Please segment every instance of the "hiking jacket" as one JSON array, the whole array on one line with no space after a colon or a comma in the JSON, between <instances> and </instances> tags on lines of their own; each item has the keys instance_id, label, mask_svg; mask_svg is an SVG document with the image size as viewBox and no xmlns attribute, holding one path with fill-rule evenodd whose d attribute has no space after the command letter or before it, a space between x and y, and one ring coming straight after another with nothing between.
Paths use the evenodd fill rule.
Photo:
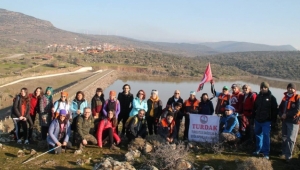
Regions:
<instances>
[{"instance_id":1,"label":"hiking jacket","mask_svg":"<svg viewBox=\"0 0 300 170\"><path fill-rule=\"evenodd\" d=\"M55 146L56 143L59 142L58 137L59 139L60 128L60 124L58 119L54 119L51 123L48 131L47 141L49 145ZM65 135L64 142L68 143L71 132L70 123L69 121L66 121L66 123L64 127L65 129Z\"/></svg>"},{"instance_id":2,"label":"hiking jacket","mask_svg":"<svg viewBox=\"0 0 300 170\"><path fill-rule=\"evenodd\" d=\"M294 94L291 97L287 96L287 91L286 93L285 91L284 96L279 106L279 114L280 118L285 112L286 114L286 119L282 120L289 123L297 124L300 123L300 97L298 94Z\"/></svg>"},{"instance_id":3,"label":"hiking jacket","mask_svg":"<svg viewBox=\"0 0 300 170\"><path fill-rule=\"evenodd\" d=\"M225 112L225 107L228 105L230 105L230 100L231 96L228 92L228 94L219 93L217 103L216 108L215 110L216 114L224 114Z\"/></svg>"},{"instance_id":4,"label":"hiking jacket","mask_svg":"<svg viewBox=\"0 0 300 170\"><path fill-rule=\"evenodd\" d=\"M91 105L92 115L95 116L96 116L96 113L99 113L99 117L101 117L103 110L102 112L103 106L105 102L104 98L98 97L100 96L95 95L92 99L91 101Z\"/></svg>"},{"instance_id":5,"label":"hiking jacket","mask_svg":"<svg viewBox=\"0 0 300 170\"><path fill-rule=\"evenodd\" d=\"M174 120L170 123L168 123L167 118L163 118L159 124L158 127L158 133L162 138L166 139L168 136L168 138L172 138L175 139L177 134L177 130L175 124L175 120L173 119Z\"/></svg>"},{"instance_id":6,"label":"hiking jacket","mask_svg":"<svg viewBox=\"0 0 300 170\"><path fill-rule=\"evenodd\" d=\"M209 115L213 115L214 111L213 103L209 100L208 100L205 102L203 101L199 103L198 112L200 114Z\"/></svg>"},{"instance_id":7,"label":"hiking jacket","mask_svg":"<svg viewBox=\"0 0 300 170\"><path fill-rule=\"evenodd\" d=\"M97 135L98 146L101 147L102 147L103 132L107 129L110 128L112 128L113 132L113 137L116 142L119 143L121 140L116 131L116 127L114 127L112 126L112 122L110 121L106 118L101 120L98 126Z\"/></svg>"},{"instance_id":8,"label":"hiking jacket","mask_svg":"<svg viewBox=\"0 0 300 170\"><path fill-rule=\"evenodd\" d=\"M193 101L189 99L185 100L184 104L183 105L184 113L190 112L188 113L198 113L199 101L199 100L195 98Z\"/></svg>"},{"instance_id":9,"label":"hiking jacket","mask_svg":"<svg viewBox=\"0 0 300 170\"><path fill-rule=\"evenodd\" d=\"M120 103L120 115L124 115L129 116L130 111L131 113L133 98L133 94L130 93L126 95L124 92L120 92L118 95L118 99Z\"/></svg>"},{"instance_id":10,"label":"hiking jacket","mask_svg":"<svg viewBox=\"0 0 300 170\"><path fill-rule=\"evenodd\" d=\"M47 97L43 95L40 100L39 103L39 120L40 126L46 126L46 127L50 126L50 125L52 118L52 112L53 104L52 100L47 98ZM46 122L43 121L43 118L47 119L46 120Z\"/></svg>"},{"instance_id":11,"label":"hiking jacket","mask_svg":"<svg viewBox=\"0 0 300 170\"><path fill-rule=\"evenodd\" d=\"M21 111L22 107L21 100L21 96L19 95L17 95L14 100L13 105L11 109L11 117L14 118L18 118L22 116ZM32 123L31 119L29 115L30 115L29 113L30 109L30 105L28 102L25 107L25 112L23 116L23 117L27 117L25 118Z\"/></svg>"},{"instance_id":12,"label":"hiking jacket","mask_svg":"<svg viewBox=\"0 0 300 170\"><path fill-rule=\"evenodd\" d=\"M271 91L269 91L266 93L265 94L260 92L258 95L254 104L253 113L254 113L253 116L256 121L260 123L266 122L267 121L271 121L276 122L278 111L277 107L277 103L276 98L272 95Z\"/></svg>"},{"instance_id":13,"label":"hiking jacket","mask_svg":"<svg viewBox=\"0 0 300 170\"><path fill-rule=\"evenodd\" d=\"M169 106L173 106L171 107L174 108L174 103L176 102L174 96L173 96L169 98L167 102L166 107L167 109ZM183 106L183 100L179 95L179 100L178 98L177 102L182 104L182 106ZM181 109L180 111L183 112L183 107Z\"/></svg>"},{"instance_id":14,"label":"hiking jacket","mask_svg":"<svg viewBox=\"0 0 300 170\"><path fill-rule=\"evenodd\" d=\"M234 107L235 109L235 110L236 113L240 113L242 103L243 99L243 95L242 93L238 91L237 93L232 93L232 94L230 98L230 105Z\"/></svg>"},{"instance_id":15,"label":"hiking jacket","mask_svg":"<svg viewBox=\"0 0 300 170\"><path fill-rule=\"evenodd\" d=\"M70 111L72 112L72 116L73 120L77 115L78 117L77 110L80 110L80 114L81 116L84 112L84 108L87 107L88 107L88 105L87 100L83 99L84 100L79 101L76 99L74 99L71 104Z\"/></svg>"},{"instance_id":16,"label":"hiking jacket","mask_svg":"<svg viewBox=\"0 0 300 170\"><path fill-rule=\"evenodd\" d=\"M140 120L137 115L133 117L130 121L128 126L127 131L132 134L132 135L136 137L141 136L147 132L147 122L144 118Z\"/></svg>"},{"instance_id":17,"label":"hiking jacket","mask_svg":"<svg viewBox=\"0 0 300 170\"><path fill-rule=\"evenodd\" d=\"M227 116L223 116L220 121L220 127L221 133L228 133L235 134L236 137L241 137L240 133L239 132L239 123L237 117L238 116L234 113L230 114L232 115Z\"/></svg>"},{"instance_id":18,"label":"hiking jacket","mask_svg":"<svg viewBox=\"0 0 300 170\"><path fill-rule=\"evenodd\" d=\"M120 104L119 100L113 100L107 99L104 104L103 108L102 112L103 110L103 114L106 118L107 116L107 114L110 109L116 110L115 111L116 117L117 119L120 112Z\"/></svg>"},{"instance_id":19,"label":"hiking jacket","mask_svg":"<svg viewBox=\"0 0 300 170\"><path fill-rule=\"evenodd\" d=\"M162 101L159 99L156 103L155 101L153 106L153 101L150 99L148 99L147 102L148 109L146 113L146 117L150 117L150 116L156 118L159 118L161 116L162 112ZM151 109L152 111L152 107L154 107L153 114L152 116L150 114Z\"/></svg>"},{"instance_id":20,"label":"hiking jacket","mask_svg":"<svg viewBox=\"0 0 300 170\"><path fill-rule=\"evenodd\" d=\"M252 116L254 104L257 96L257 94L253 92L249 92L247 96L244 93L243 96L243 100L242 102L240 114L241 114L247 117L251 117Z\"/></svg>"},{"instance_id":21,"label":"hiking jacket","mask_svg":"<svg viewBox=\"0 0 300 170\"><path fill-rule=\"evenodd\" d=\"M30 99L30 112L29 112L31 116L35 116L38 111L39 113L39 98L34 95L31 93L28 95Z\"/></svg>"},{"instance_id":22,"label":"hiking jacket","mask_svg":"<svg viewBox=\"0 0 300 170\"><path fill-rule=\"evenodd\" d=\"M84 115L80 115L77 120L77 124L76 129L77 127L77 133L82 140L85 138L83 137L89 134L93 134L94 132L94 119L92 115L87 119L84 118Z\"/></svg>"},{"instance_id":23,"label":"hiking jacket","mask_svg":"<svg viewBox=\"0 0 300 170\"><path fill-rule=\"evenodd\" d=\"M129 116L131 116L129 117L137 115L139 110L142 109L144 109L147 113L148 109L148 106L146 100L139 101L141 100L137 97L136 96L133 100L132 105L133 103L133 106Z\"/></svg>"}]
</instances>

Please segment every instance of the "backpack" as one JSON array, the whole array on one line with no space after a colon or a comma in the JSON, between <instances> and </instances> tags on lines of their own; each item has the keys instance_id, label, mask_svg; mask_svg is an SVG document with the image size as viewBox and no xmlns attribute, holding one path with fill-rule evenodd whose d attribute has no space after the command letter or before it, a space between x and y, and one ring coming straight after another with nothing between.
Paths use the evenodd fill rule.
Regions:
<instances>
[{"instance_id":1,"label":"backpack","mask_svg":"<svg viewBox=\"0 0 300 170\"><path fill-rule=\"evenodd\" d=\"M131 121L135 116L133 116L129 117L126 121L126 122L124 126L126 129L128 128Z\"/></svg>"}]
</instances>

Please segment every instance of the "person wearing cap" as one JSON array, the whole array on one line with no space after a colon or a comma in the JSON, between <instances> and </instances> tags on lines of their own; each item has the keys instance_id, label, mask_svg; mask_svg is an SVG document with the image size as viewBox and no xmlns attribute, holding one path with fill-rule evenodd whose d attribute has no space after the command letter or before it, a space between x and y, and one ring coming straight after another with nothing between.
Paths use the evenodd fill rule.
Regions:
<instances>
[{"instance_id":1,"label":"person wearing cap","mask_svg":"<svg viewBox=\"0 0 300 170\"><path fill-rule=\"evenodd\" d=\"M159 124L158 127L158 134L169 143L173 143L177 140L176 133L177 135L176 124L174 118L174 113L173 113L170 111L169 111L166 116L166 118L163 118Z\"/></svg>"},{"instance_id":2,"label":"person wearing cap","mask_svg":"<svg viewBox=\"0 0 300 170\"><path fill-rule=\"evenodd\" d=\"M92 99L91 102L92 116L94 117L95 123L94 121L95 127L95 132L97 132L98 125L100 121L102 118L103 117L104 117L102 112L103 106L105 102L103 91L103 89L101 88L97 88L95 94Z\"/></svg>"},{"instance_id":3,"label":"person wearing cap","mask_svg":"<svg viewBox=\"0 0 300 170\"><path fill-rule=\"evenodd\" d=\"M58 146L61 146L52 151L52 153L59 154L63 152L65 152L65 150L68 146L69 149L72 145L69 141L69 139L71 132L70 124L68 120L66 119L67 113L67 111L63 109L61 109L58 117L51 122L48 133L49 133L48 137L47 138L47 142L49 146L49 149L52 149Z\"/></svg>"},{"instance_id":4,"label":"person wearing cap","mask_svg":"<svg viewBox=\"0 0 300 170\"><path fill-rule=\"evenodd\" d=\"M57 118L61 109L63 109L67 111L67 119L70 118L70 114L69 113L70 107L67 97L68 97L68 93L64 91L63 92L62 90L60 99L55 102L54 101L54 106L52 110L53 116L52 114L52 119L53 119Z\"/></svg>"},{"instance_id":5,"label":"person wearing cap","mask_svg":"<svg viewBox=\"0 0 300 170\"><path fill-rule=\"evenodd\" d=\"M258 95L254 104L253 113L255 130L254 128L254 131L256 139L256 149L254 153L253 151L253 155L258 155L262 153L266 159L269 159L270 145L270 134L271 126L272 128L276 126L277 114L278 114L277 103L276 98L274 97L269 89L269 84L266 82L262 82L260 86L260 92Z\"/></svg>"},{"instance_id":6,"label":"person wearing cap","mask_svg":"<svg viewBox=\"0 0 300 170\"><path fill-rule=\"evenodd\" d=\"M196 97L196 92L194 91L190 91L190 95L189 99L185 100L183 106L184 113L185 119L185 123L184 136L184 140L188 140L188 135L190 120L190 114L193 113L198 113L199 101Z\"/></svg>"},{"instance_id":7,"label":"person wearing cap","mask_svg":"<svg viewBox=\"0 0 300 170\"><path fill-rule=\"evenodd\" d=\"M140 110L142 109L146 111L146 113L148 109L146 97L146 94L144 90L139 90L136 95L136 96L133 100L132 105L133 103L132 109L129 116L131 117L137 115L139 111Z\"/></svg>"},{"instance_id":8,"label":"person wearing cap","mask_svg":"<svg viewBox=\"0 0 300 170\"><path fill-rule=\"evenodd\" d=\"M296 92L296 85L293 83L289 83L287 86L287 92L284 93L284 96L279 106L279 116L282 120L282 153L285 158L286 162L289 162L292 157L293 150L295 145L298 134L300 119L300 97Z\"/></svg>"},{"instance_id":9,"label":"person wearing cap","mask_svg":"<svg viewBox=\"0 0 300 170\"><path fill-rule=\"evenodd\" d=\"M228 86L224 86L222 89L222 92L216 92L215 88L214 87L214 82L213 80L209 83L211 83L211 92L213 93L214 97L218 97L217 104L215 109L215 113L219 116L225 116L225 109L226 105L230 105L230 101L231 95L230 96L228 89L229 91L229 87Z\"/></svg>"},{"instance_id":10,"label":"person wearing cap","mask_svg":"<svg viewBox=\"0 0 300 170\"><path fill-rule=\"evenodd\" d=\"M120 104L119 100L117 100L116 96L116 92L112 90L112 91L109 92L109 99L106 100L103 107L103 113L104 117L107 117L107 114L109 110L115 110L116 117L118 118L118 116L120 112Z\"/></svg>"},{"instance_id":11,"label":"person wearing cap","mask_svg":"<svg viewBox=\"0 0 300 170\"><path fill-rule=\"evenodd\" d=\"M209 101L208 95L207 93L203 93L201 97L201 101L200 101L198 110L199 112L197 113L201 114L208 115L213 115L214 111L213 103L212 103L210 99Z\"/></svg>"},{"instance_id":12,"label":"person wearing cap","mask_svg":"<svg viewBox=\"0 0 300 170\"><path fill-rule=\"evenodd\" d=\"M130 89L131 89L129 84L125 84L122 89L124 90L118 94L118 99L120 102L120 109L121 109L120 113L118 117L118 125L122 120L122 125L124 125L129 117L129 115L132 109L133 95L134 94L130 93ZM122 126L121 135L122 136L126 135L125 134L125 128L126 127ZM118 132L118 127L116 128L117 132Z\"/></svg>"},{"instance_id":13,"label":"person wearing cap","mask_svg":"<svg viewBox=\"0 0 300 170\"><path fill-rule=\"evenodd\" d=\"M240 115L240 130L242 137L242 141L248 141L246 140L254 141L254 132L253 127L254 129L253 122L254 121L252 116L253 112L254 103L256 99L257 93L253 92L252 91L250 86L246 84L242 86L243 94L243 98L240 112L239 117Z\"/></svg>"},{"instance_id":14,"label":"person wearing cap","mask_svg":"<svg viewBox=\"0 0 300 170\"><path fill-rule=\"evenodd\" d=\"M235 114L235 109L233 106L229 105L228 104L225 108L225 116L222 117L220 121L220 140L223 142L232 142L237 143L239 140L241 136L239 130L239 124L236 113Z\"/></svg>"},{"instance_id":15,"label":"person wearing cap","mask_svg":"<svg viewBox=\"0 0 300 170\"><path fill-rule=\"evenodd\" d=\"M243 101L243 94L244 93L240 92L239 87L237 84L232 84L231 88L232 90L232 92L230 100L230 105L234 107L235 108L235 112L238 113L240 113L241 105Z\"/></svg>"},{"instance_id":16,"label":"person wearing cap","mask_svg":"<svg viewBox=\"0 0 300 170\"><path fill-rule=\"evenodd\" d=\"M41 98L39 105L39 121L41 128L41 134L42 140L46 140L47 139L47 135L51 121L52 116L53 100L53 96L52 98L53 92L53 88L51 87L47 87L45 91L45 93Z\"/></svg>"},{"instance_id":17,"label":"person wearing cap","mask_svg":"<svg viewBox=\"0 0 300 170\"><path fill-rule=\"evenodd\" d=\"M146 117L148 128L149 135L153 135L153 131L156 136L157 132L157 124L162 112L162 109L163 105L161 100L159 99L158 92L157 90L153 90L152 89L151 94L150 98L147 101L147 105L148 109L146 113Z\"/></svg>"}]
</instances>

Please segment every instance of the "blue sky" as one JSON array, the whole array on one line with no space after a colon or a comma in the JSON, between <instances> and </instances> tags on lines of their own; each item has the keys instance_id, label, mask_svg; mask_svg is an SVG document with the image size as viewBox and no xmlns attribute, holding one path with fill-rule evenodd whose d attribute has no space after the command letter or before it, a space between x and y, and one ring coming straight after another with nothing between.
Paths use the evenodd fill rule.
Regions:
<instances>
[{"instance_id":1,"label":"blue sky","mask_svg":"<svg viewBox=\"0 0 300 170\"><path fill-rule=\"evenodd\" d=\"M127 0L109 0L48 0L0 0L0 7L12 11L19 12L52 22L53 25L59 28L75 32L86 33L116 35L128 37L142 40L172 42L187 42L191 43L204 42L227 41L240 41L258 43L273 45L283 45L290 44L300 50L300 0L250 0L191 0L187 1L171 0Z\"/></svg>"}]
</instances>

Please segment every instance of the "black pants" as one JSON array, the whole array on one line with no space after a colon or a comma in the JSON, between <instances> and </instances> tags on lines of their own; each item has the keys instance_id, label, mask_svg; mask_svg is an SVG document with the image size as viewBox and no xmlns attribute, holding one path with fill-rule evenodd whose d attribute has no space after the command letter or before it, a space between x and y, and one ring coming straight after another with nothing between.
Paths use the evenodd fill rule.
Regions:
<instances>
[{"instance_id":1,"label":"black pants","mask_svg":"<svg viewBox=\"0 0 300 170\"><path fill-rule=\"evenodd\" d=\"M153 130L154 132L154 134L157 135L157 125L156 118L150 116L147 116L146 120L147 118L147 123L148 127L149 135L153 135Z\"/></svg>"},{"instance_id":2,"label":"black pants","mask_svg":"<svg viewBox=\"0 0 300 170\"><path fill-rule=\"evenodd\" d=\"M188 138L188 133L189 129L190 119L189 115L185 115L185 123L184 136L184 140L187 140Z\"/></svg>"},{"instance_id":3,"label":"black pants","mask_svg":"<svg viewBox=\"0 0 300 170\"><path fill-rule=\"evenodd\" d=\"M19 138L20 136L20 130L22 127L23 131L23 136L24 140L27 140L28 139L27 132L28 128L27 123L27 121L19 120L21 121L17 121L16 124L16 129L17 139L21 139Z\"/></svg>"},{"instance_id":4,"label":"black pants","mask_svg":"<svg viewBox=\"0 0 300 170\"><path fill-rule=\"evenodd\" d=\"M140 137L145 138L147 135L148 134L146 130L144 133L138 133L137 136L134 136L130 131L126 131L126 137L128 138L128 142L130 142L139 136L142 136Z\"/></svg>"},{"instance_id":5,"label":"black pants","mask_svg":"<svg viewBox=\"0 0 300 170\"><path fill-rule=\"evenodd\" d=\"M102 134L102 142L107 141L108 139L109 145L110 147L112 145L114 141L113 136L113 129L112 128L108 128L104 130Z\"/></svg>"},{"instance_id":6,"label":"black pants","mask_svg":"<svg viewBox=\"0 0 300 170\"><path fill-rule=\"evenodd\" d=\"M33 127L35 123L36 115L30 115L31 123L29 119L28 121L29 125L29 130L28 139L31 140L33 131Z\"/></svg>"},{"instance_id":7,"label":"black pants","mask_svg":"<svg viewBox=\"0 0 300 170\"><path fill-rule=\"evenodd\" d=\"M42 140L46 140L47 139L47 135L49 128L50 127L45 126L41 126L41 134Z\"/></svg>"},{"instance_id":8,"label":"black pants","mask_svg":"<svg viewBox=\"0 0 300 170\"><path fill-rule=\"evenodd\" d=\"M118 115L118 125L122 120L122 127L121 134L124 135L125 133L125 124L127 120L129 117L129 113L127 112L128 113L123 113ZM119 134L119 130L117 126L117 130L116 128L118 134Z\"/></svg>"},{"instance_id":9,"label":"black pants","mask_svg":"<svg viewBox=\"0 0 300 170\"><path fill-rule=\"evenodd\" d=\"M177 129L176 134L176 138L179 139L179 135L180 127L181 119L176 119L175 121L176 131Z\"/></svg>"}]
</instances>

